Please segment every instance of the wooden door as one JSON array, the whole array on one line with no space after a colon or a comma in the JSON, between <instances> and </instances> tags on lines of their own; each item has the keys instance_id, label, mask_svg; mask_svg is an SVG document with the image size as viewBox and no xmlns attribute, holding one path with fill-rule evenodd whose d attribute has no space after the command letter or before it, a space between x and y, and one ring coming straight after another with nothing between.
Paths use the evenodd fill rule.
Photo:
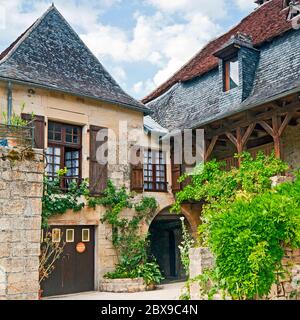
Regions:
<instances>
[{"instance_id":1,"label":"wooden door","mask_svg":"<svg viewBox=\"0 0 300 320\"><path fill-rule=\"evenodd\" d=\"M43 290L42 297L82 292L93 291L94 289L94 267L95 237L94 232L95 230L93 226L52 226L43 234L50 233L54 241L58 241L57 235L60 234L61 243L65 243L63 251L60 257L55 263L53 272L50 274L49 278L42 282L41 289Z\"/></svg>"}]
</instances>

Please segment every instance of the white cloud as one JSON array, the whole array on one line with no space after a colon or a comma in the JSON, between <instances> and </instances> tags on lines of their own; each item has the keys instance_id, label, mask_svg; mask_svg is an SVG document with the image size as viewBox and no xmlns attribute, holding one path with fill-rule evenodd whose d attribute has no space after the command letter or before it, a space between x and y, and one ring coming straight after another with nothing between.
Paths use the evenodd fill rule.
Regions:
<instances>
[{"instance_id":1,"label":"white cloud","mask_svg":"<svg viewBox=\"0 0 300 320\"><path fill-rule=\"evenodd\" d=\"M145 96L145 93L148 93L152 91L156 86L153 80L149 79L148 80L142 81L140 81L134 84L132 90L137 97L141 98Z\"/></svg>"},{"instance_id":2,"label":"white cloud","mask_svg":"<svg viewBox=\"0 0 300 320\"><path fill-rule=\"evenodd\" d=\"M120 66L117 66L113 67L110 71L111 74L117 82L124 82L127 78L125 70L121 67Z\"/></svg>"},{"instance_id":3,"label":"white cloud","mask_svg":"<svg viewBox=\"0 0 300 320\"><path fill-rule=\"evenodd\" d=\"M0 0L0 7L4 14L5 19L4 32L1 32L1 36L0 43L9 43L15 40L15 38L23 32L50 7L51 1L45 0L36 1L30 0ZM72 0L68 1L62 0L56 0L55 4L60 11L61 11L68 22L78 31L84 33L90 32L92 30L97 27L99 17L106 9L115 4L120 2L122 0L105 0L100 2L95 0L85 1Z\"/></svg>"},{"instance_id":4,"label":"white cloud","mask_svg":"<svg viewBox=\"0 0 300 320\"><path fill-rule=\"evenodd\" d=\"M212 18L226 16L226 9L225 0L178 0L146 0L146 2L152 5L158 9L169 13L173 13L178 12L182 14L185 13L201 13L208 16Z\"/></svg>"},{"instance_id":5,"label":"white cloud","mask_svg":"<svg viewBox=\"0 0 300 320\"><path fill-rule=\"evenodd\" d=\"M251 9L256 7L257 6L254 2L254 0L253 1L251 0L236 0L236 2L238 6L241 10L247 11Z\"/></svg>"},{"instance_id":6,"label":"white cloud","mask_svg":"<svg viewBox=\"0 0 300 320\"><path fill-rule=\"evenodd\" d=\"M120 28L115 20L110 24L101 22L101 15L110 7L117 4L123 4L122 0L92 0L88 1L82 0L56 0L55 5L80 35L83 40L100 60L104 59L110 63L106 66L118 82L124 86L125 81L130 81L130 76L126 77L125 68L125 63L147 63L153 65L157 71L150 79L142 79L144 72L140 72L141 80L133 85L133 92L145 94L163 82L175 72L205 44L213 37L220 33L221 29L216 21L226 14L225 0L143 0L143 4L148 3L157 10L154 14L136 12L132 15L134 26L130 29ZM49 0L34 1L30 0L0 0L0 7L5 9L6 13L12 13L9 17L9 26L1 33L0 46L12 42L17 36L34 22L49 6ZM31 7L24 11L24 5ZM246 1L240 0L234 0L241 3Z\"/></svg>"},{"instance_id":7,"label":"white cloud","mask_svg":"<svg viewBox=\"0 0 300 320\"><path fill-rule=\"evenodd\" d=\"M90 33L81 35L82 38L97 56L101 57L108 56L112 58L117 62L148 62L161 68L152 80L155 85L159 85L175 72L181 66L190 58L207 42L220 31L220 27L213 22L209 17L199 13L190 13L185 15L185 20L180 23L175 23L169 19L160 11L151 16L147 16L140 14L135 14L136 23L131 35L118 28L110 26L98 26L97 30ZM136 85L135 91L142 86Z\"/></svg>"}]
</instances>

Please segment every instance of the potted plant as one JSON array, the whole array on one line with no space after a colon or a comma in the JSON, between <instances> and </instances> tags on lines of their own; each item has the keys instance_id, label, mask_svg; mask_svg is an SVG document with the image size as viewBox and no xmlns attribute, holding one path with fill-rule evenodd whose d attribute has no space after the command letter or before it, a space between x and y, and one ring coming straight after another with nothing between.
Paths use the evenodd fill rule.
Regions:
<instances>
[{"instance_id":1,"label":"potted plant","mask_svg":"<svg viewBox=\"0 0 300 320\"><path fill-rule=\"evenodd\" d=\"M32 113L31 119L30 121L22 119L22 117L14 112L12 112L12 114L10 118L8 116L7 112L3 112L2 114L3 120L3 124L8 127L5 136L5 140L1 140L1 144L10 146L11 147L15 147L21 144L23 144L24 140L24 132L22 132L22 128L28 128L30 125L34 120L34 114ZM21 108L21 113L24 111L25 105L24 103Z\"/></svg>"}]
</instances>

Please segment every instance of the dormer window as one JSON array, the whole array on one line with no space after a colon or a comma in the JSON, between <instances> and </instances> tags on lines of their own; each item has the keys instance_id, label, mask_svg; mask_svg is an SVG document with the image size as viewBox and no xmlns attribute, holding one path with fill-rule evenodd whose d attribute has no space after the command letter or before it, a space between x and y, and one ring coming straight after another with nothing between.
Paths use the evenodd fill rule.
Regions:
<instances>
[{"instance_id":1,"label":"dormer window","mask_svg":"<svg viewBox=\"0 0 300 320\"><path fill-rule=\"evenodd\" d=\"M300 3L297 1L286 1L286 5L290 7L289 13L288 16L288 20L291 20L300 14Z\"/></svg>"},{"instance_id":2,"label":"dormer window","mask_svg":"<svg viewBox=\"0 0 300 320\"><path fill-rule=\"evenodd\" d=\"M223 88L225 92L235 88L239 86L239 66L238 55L234 56L229 59L224 60L223 79Z\"/></svg>"}]
</instances>

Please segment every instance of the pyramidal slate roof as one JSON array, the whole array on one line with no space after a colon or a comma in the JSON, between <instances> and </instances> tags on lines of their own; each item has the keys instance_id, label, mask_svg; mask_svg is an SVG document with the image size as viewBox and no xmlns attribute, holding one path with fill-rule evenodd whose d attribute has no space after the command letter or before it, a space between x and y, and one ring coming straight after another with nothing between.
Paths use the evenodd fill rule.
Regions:
<instances>
[{"instance_id":1,"label":"pyramidal slate roof","mask_svg":"<svg viewBox=\"0 0 300 320\"><path fill-rule=\"evenodd\" d=\"M116 104L148 114L150 109L124 92L121 88L87 47L76 33L56 8L53 4L40 19L39 19L30 27L13 43L4 51L0 55L0 80L11 80L17 82L30 84L36 86L68 93L84 97L91 98Z\"/></svg>"}]
</instances>

